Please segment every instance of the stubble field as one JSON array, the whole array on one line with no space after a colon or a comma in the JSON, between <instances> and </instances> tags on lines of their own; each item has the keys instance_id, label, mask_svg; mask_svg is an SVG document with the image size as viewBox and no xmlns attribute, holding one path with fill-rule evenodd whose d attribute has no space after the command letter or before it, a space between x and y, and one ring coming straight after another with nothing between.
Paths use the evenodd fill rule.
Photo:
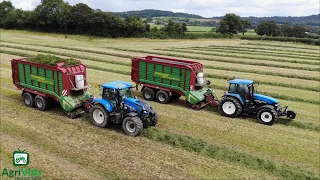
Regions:
<instances>
[{"instance_id":1,"label":"stubble field","mask_svg":"<svg viewBox=\"0 0 320 180\"><path fill-rule=\"evenodd\" d=\"M42 171L44 179L116 179L120 178L143 179L294 179L320 179L320 145L319 141L320 135L320 61L319 46L274 42L245 41L236 39L196 40L109 39L96 39L83 36L70 36L66 39L64 35L1 30L1 80L0 92L1 114L1 167L12 167L11 154L17 148L26 149L32 157L31 167L36 167ZM263 126L250 117L232 119L220 116L217 109L209 107L200 111L195 111L188 107L183 98L168 105L149 102L158 112L159 122L156 127L145 130L141 136L135 138L124 135L120 127L114 126L104 129L97 128L91 124L88 117L84 116L73 120L66 117L61 107L42 112L24 106L21 97L21 92L12 84L10 62L11 58L27 57L41 53L80 59L87 65L88 80L92 87L90 91L99 96L97 84L115 80L122 80L130 82L130 73L131 57L153 55L179 58L199 61L205 65L205 76L212 82L211 86L220 98L228 87L227 79L233 77L251 79L261 82L258 88L259 93L270 95L280 100L281 105L296 110L297 116L295 120L280 119L274 126ZM134 92L141 99L141 92Z\"/></svg>"}]
</instances>

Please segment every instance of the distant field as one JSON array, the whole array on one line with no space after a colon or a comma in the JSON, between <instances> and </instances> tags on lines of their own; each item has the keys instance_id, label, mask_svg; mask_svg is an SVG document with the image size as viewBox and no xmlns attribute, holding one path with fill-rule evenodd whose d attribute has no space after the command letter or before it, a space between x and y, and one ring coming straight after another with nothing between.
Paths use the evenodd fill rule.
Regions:
<instances>
[{"instance_id":1,"label":"distant field","mask_svg":"<svg viewBox=\"0 0 320 180\"><path fill-rule=\"evenodd\" d=\"M319 48L315 46L293 43L250 41L235 39L163 40L147 39L110 39L71 35L54 34L1 30L0 94L1 122L0 130L1 140L1 167L12 167L12 151L18 148L25 149L33 159L29 167L41 169L44 179L211 179L319 179L320 153L320 107L320 69ZM159 122L156 127L144 131L141 136L133 138L124 135L120 127L114 126L104 129L93 126L86 115L74 120L67 118L59 106L44 113L24 106L21 97L21 92L12 84L10 59L14 58L27 57L41 53L80 59L87 65L88 80L91 85L90 91L99 96L98 84L115 80L131 81L130 75L131 57L151 55L163 56L198 61L204 64L205 77L212 82L211 86L220 99L228 87L227 79L234 77L259 80L258 92L278 98L281 104L297 111L297 118L292 121L282 118L274 125L270 127L259 124L255 119L248 117L233 119L220 116L217 109L209 107L200 111L194 111L188 107L183 98L168 105L150 102L159 115ZM134 92L141 99L141 92ZM201 27L194 27L194 32ZM254 33L251 29L248 33Z\"/></svg>"},{"instance_id":2,"label":"distant field","mask_svg":"<svg viewBox=\"0 0 320 180\"><path fill-rule=\"evenodd\" d=\"M208 27L196 26L187 26L188 31L191 32L208 32L212 30L212 27ZM156 27L159 29L165 26L161 25L157 25L151 24L151 28Z\"/></svg>"}]
</instances>

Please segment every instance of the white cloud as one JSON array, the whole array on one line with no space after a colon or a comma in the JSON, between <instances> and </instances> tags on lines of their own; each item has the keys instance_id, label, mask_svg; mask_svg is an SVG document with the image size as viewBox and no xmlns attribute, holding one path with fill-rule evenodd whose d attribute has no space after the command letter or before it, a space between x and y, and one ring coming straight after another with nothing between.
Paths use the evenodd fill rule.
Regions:
<instances>
[{"instance_id":1,"label":"white cloud","mask_svg":"<svg viewBox=\"0 0 320 180\"><path fill-rule=\"evenodd\" d=\"M100 9L104 11L111 11L113 12L148 9L153 9L168 10L176 12L182 12L196 14L206 17L221 16L227 13L235 13L242 16L301 16L315 14L319 14L319 0L239 0L180 0L176 1L172 0L103 0L67 0L70 4L83 3L87 4L94 9ZM30 10L36 7L40 2L40 0L12 0L13 5L18 8L21 8L26 10Z\"/></svg>"}]
</instances>

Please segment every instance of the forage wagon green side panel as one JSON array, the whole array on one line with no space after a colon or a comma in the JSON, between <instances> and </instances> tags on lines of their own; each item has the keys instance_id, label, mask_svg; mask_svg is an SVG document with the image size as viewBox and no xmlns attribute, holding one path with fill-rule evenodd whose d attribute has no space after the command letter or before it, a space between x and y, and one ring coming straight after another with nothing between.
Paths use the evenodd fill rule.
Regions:
<instances>
[{"instance_id":1,"label":"forage wagon green side panel","mask_svg":"<svg viewBox=\"0 0 320 180\"><path fill-rule=\"evenodd\" d=\"M190 80L191 82L190 75L190 70L186 70L186 88L185 86L186 89L185 90L189 91L190 89L189 90L190 84Z\"/></svg>"},{"instance_id":2,"label":"forage wagon green side panel","mask_svg":"<svg viewBox=\"0 0 320 180\"><path fill-rule=\"evenodd\" d=\"M163 73L166 74L171 74L171 67L165 66L163 68ZM170 85L170 80L165 78L163 78L163 83L164 83L168 85Z\"/></svg>"},{"instance_id":3,"label":"forage wagon green side panel","mask_svg":"<svg viewBox=\"0 0 320 180\"><path fill-rule=\"evenodd\" d=\"M58 98L60 98L59 97L55 90L55 89L59 90L55 86L55 79L53 75L56 73L57 75L57 79L60 78L59 85L61 85L61 90L62 88L62 75L59 71L59 76L57 72L54 73L54 71L43 68L38 67L38 68L32 65L22 63L18 63L18 70L20 81L20 85L23 87L32 89L41 92L54 95ZM58 82L57 80L57 84L58 86Z\"/></svg>"},{"instance_id":4,"label":"forage wagon green side panel","mask_svg":"<svg viewBox=\"0 0 320 180\"><path fill-rule=\"evenodd\" d=\"M20 83L24 83L25 81L24 69L24 65L20 63L18 65L18 69L19 75Z\"/></svg>"},{"instance_id":5,"label":"forage wagon green side panel","mask_svg":"<svg viewBox=\"0 0 320 180\"><path fill-rule=\"evenodd\" d=\"M147 80L152 81L154 81L154 71L155 65L151 63L147 63L147 69L148 67L147 72Z\"/></svg>"},{"instance_id":6,"label":"forage wagon green side panel","mask_svg":"<svg viewBox=\"0 0 320 180\"><path fill-rule=\"evenodd\" d=\"M142 79L146 79L146 63L144 62L139 62L139 77Z\"/></svg>"},{"instance_id":7,"label":"forage wagon green side panel","mask_svg":"<svg viewBox=\"0 0 320 180\"><path fill-rule=\"evenodd\" d=\"M172 75L182 78L180 76L180 69L178 68L172 68ZM179 87L180 83L179 85L179 81L172 81L172 85L175 86Z\"/></svg>"},{"instance_id":8,"label":"forage wagon green side panel","mask_svg":"<svg viewBox=\"0 0 320 180\"><path fill-rule=\"evenodd\" d=\"M26 82L27 84L32 85L31 80L31 69L30 65L25 64L24 67L25 65L25 70L26 78L25 76Z\"/></svg>"},{"instance_id":9,"label":"forage wagon green side panel","mask_svg":"<svg viewBox=\"0 0 320 180\"><path fill-rule=\"evenodd\" d=\"M58 72L59 76L59 83L60 93L57 95L61 96L62 95L63 87L62 74L61 72Z\"/></svg>"}]
</instances>

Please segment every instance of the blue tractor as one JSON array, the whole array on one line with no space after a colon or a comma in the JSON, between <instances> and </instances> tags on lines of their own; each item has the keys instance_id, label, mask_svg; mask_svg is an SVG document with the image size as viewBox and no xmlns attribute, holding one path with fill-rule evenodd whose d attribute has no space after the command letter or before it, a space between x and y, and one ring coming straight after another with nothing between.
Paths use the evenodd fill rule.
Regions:
<instances>
[{"instance_id":1,"label":"blue tractor","mask_svg":"<svg viewBox=\"0 0 320 180\"><path fill-rule=\"evenodd\" d=\"M273 125L279 116L286 116L289 118L294 119L296 116L296 112L288 110L286 106L282 112L281 106L277 103L279 102L277 99L267 96L255 93L254 81L250 80L238 79L234 79L229 82L229 90L224 94L223 98L220 102L219 107L221 114L228 117L235 118L243 114L256 114L257 120L261 123L267 125Z\"/></svg>"},{"instance_id":2,"label":"blue tractor","mask_svg":"<svg viewBox=\"0 0 320 180\"><path fill-rule=\"evenodd\" d=\"M94 98L92 102L91 101L92 106L90 109L90 117L93 124L99 127L104 128L110 123L118 124L122 124L123 129L126 134L130 136L136 136L140 134L144 127L152 126L156 125L158 120L156 112L152 108L151 106L144 101L138 99L133 95L132 90L133 86L129 83L121 81L117 81L100 85L103 89L101 98Z\"/></svg>"}]
</instances>

